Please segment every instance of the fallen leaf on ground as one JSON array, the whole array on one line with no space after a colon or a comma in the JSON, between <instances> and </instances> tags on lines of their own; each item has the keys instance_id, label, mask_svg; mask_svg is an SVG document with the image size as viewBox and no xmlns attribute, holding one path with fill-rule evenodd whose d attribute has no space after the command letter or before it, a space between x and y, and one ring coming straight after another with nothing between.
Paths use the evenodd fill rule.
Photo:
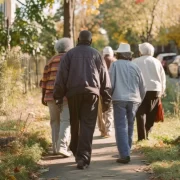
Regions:
<instances>
[{"instance_id":1,"label":"fallen leaf on ground","mask_svg":"<svg viewBox=\"0 0 180 180\"><path fill-rule=\"evenodd\" d=\"M49 171L49 168L44 168L42 169L41 169L37 172L41 173L41 174Z\"/></svg>"},{"instance_id":2,"label":"fallen leaf on ground","mask_svg":"<svg viewBox=\"0 0 180 180\"><path fill-rule=\"evenodd\" d=\"M143 170L140 168L134 170L137 172L141 172Z\"/></svg>"},{"instance_id":3,"label":"fallen leaf on ground","mask_svg":"<svg viewBox=\"0 0 180 180\"><path fill-rule=\"evenodd\" d=\"M14 169L14 173L16 173L20 172L20 167L15 167Z\"/></svg>"},{"instance_id":4,"label":"fallen leaf on ground","mask_svg":"<svg viewBox=\"0 0 180 180\"><path fill-rule=\"evenodd\" d=\"M38 177L35 173L31 172L29 174L29 178L33 180L38 180Z\"/></svg>"},{"instance_id":5,"label":"fallen leaf on ground","mask_svg":"<svg viewBox=\"0 0 180 180\"><path fill-rule=\"evenodd\" d=\"M17 180L13 175L9 175L11 176L8 176L8 180Z\"/></svg>"}]
</instances>

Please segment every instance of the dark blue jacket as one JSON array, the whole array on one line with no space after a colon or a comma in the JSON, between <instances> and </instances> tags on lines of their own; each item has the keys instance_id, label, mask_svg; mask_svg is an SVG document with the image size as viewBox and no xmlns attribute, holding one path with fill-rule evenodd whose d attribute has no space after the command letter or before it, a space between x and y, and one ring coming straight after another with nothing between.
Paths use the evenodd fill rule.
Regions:
<instances>
[{"instance_id":1,"label":"dark blue jacket","mask_svg":"<svg viewBox=\"0 0 180 180\"><path fill-rule=\"evenodd\" d=\"M79 44L81 45L79 45L67 52L61 60L58 72L56 78L54 90L54 99L62 102L63 97L66 96L67 98L78 94L83 94L90 93L98 95L98 96L101 95L104 103L107 103L111 101L111 85L109 76L106 65L104 63L101 56L98 51L88 45Z\"/></svg>"}]
</instances>

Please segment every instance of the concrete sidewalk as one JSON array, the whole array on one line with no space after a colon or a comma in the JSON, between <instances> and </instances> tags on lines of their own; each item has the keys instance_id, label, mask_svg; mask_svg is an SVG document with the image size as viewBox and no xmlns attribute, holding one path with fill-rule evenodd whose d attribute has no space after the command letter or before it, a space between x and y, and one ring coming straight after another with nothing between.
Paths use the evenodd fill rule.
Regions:
<instances>
[{"instance_id":1,"label":"concrete sidewalk","mask_svg":"<svg viewBox=\"0 0 180 180\"><path fill-rule=\"evenodd\" d=\"M45 157L42 163L44 166L49 167L49 171L42 175L42 179L47 180L45 179L54 180L149 180L149 175L141 170L146 167L143 163L143 158L140 153L133 151L131 155L131 162L126 165L116 163L117 156L118 154L115 141L115 137L108 138L104 139L99 136L99 132L97 128L94 135L93 145L93 149L91 165L87 169L83 170L78 170L74 161L74 157L66 158L61 158L60 156L52 157Z\"/></svg>"}]
</instances>

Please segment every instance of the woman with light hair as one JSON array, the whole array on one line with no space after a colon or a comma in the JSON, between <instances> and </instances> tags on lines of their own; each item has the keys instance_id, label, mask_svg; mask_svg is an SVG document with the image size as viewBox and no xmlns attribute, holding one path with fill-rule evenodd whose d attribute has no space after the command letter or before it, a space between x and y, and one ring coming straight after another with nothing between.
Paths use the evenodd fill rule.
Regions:
<instances>
[{"instance_id":1,"label":"woman with light hair","mask_svg":"<svg viewBox=\"0 0 180 180\"><path fill-rule=\"evenodd\" d=\"M147 43L139 44L139 50L141 55L142 56L132 61L141 69L145 81L146 91L146 95L142 103L137 112L136 117L137 121L138 141L145 139L148 139L149 132L150 132L154 124L158 108L159 98L165 93L166 83L166 78L164 70L159 60L153 57L154 53L154 48L151 44L146 42Z\"/></svg>"},{"instance_id":2,"label":"woman with light hair","mask_svg":"<svg viewBox=\"0 0 180 180\"><path fill-rule=\"evenodd\" d=\"M63 108L57 106L55 101L53 97L53 92L56 76L60 62L65 53L72 48L72 41L68 38L62 38L55 43L55 49L58 54L52 57L48 62L44 69L43 77L41 81L40 85L42 89L42 104L49 107L50 117L50 122L52 134L53 154L60 154L64 156L64 157L68 157L72 154L68 151L68 147L70 136L70 120L69 113L68 104L66 99L64 99L63 106Z\"/></svg>"}]
</instances>

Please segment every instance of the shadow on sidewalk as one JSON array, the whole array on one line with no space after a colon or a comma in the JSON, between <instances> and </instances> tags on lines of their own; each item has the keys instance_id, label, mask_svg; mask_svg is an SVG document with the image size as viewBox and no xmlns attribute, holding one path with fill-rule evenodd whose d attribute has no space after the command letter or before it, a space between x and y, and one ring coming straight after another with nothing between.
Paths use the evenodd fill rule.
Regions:
<instances>
[{"instance_id":1,"label":"shadow on sidewalk","mask_svg":"<svg viewBox=\"0 0 180 180\"><path fill-rule=\"evenodd\" d=\"M41 178L49 179L53 178L57 180L112 180L148 180L149 176L143 170L143 168L148 167L142 162L143 158L140 154L136 152L132 152L131 157L131 162L128 164L120 164L116 163L116 159L118 158L118 154L114 136L106 139L96 135L99 133L97 129L94 136L93 143L91 163L88 169L82 170L77 170L74 157L63 159L57 159L50 161L44 161L44 165L49 167L49 172L44 173ZM141 169L138 172L137 169Z\"/></svg>"}]
</instances>

